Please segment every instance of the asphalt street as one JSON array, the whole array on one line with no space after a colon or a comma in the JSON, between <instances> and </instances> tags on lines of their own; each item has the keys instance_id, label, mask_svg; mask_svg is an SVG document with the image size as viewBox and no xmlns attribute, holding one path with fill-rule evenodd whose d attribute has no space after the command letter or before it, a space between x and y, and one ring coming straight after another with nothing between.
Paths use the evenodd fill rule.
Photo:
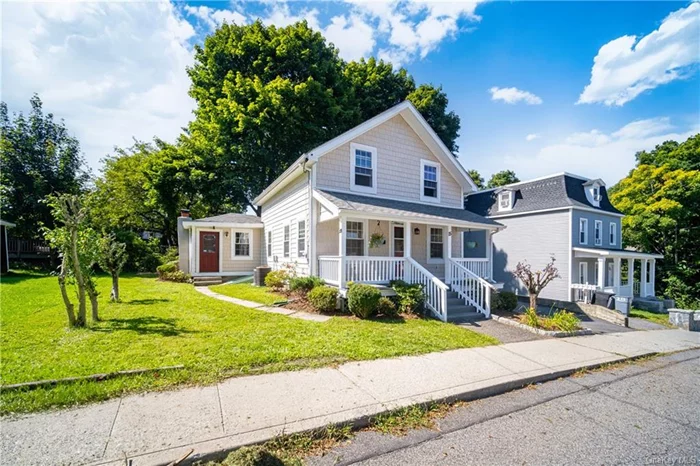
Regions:
<instances>
[{"instance_id":1,"label":"asphalt street","mask_svg":"<svg viewBox=\"0 0 700 466\"><path fill-rule=\"evenodd\" d=\"M361 464L366 465L560 465L659 464L700 465L700 349L664 356L549 382L474 402L455 409L447 416L439 421L436 429L419 429L399 437L371 431L360 432L351 442L335 449L321 457L308 458L308 464L317 465Z\"/></svg>"}]
</instances>

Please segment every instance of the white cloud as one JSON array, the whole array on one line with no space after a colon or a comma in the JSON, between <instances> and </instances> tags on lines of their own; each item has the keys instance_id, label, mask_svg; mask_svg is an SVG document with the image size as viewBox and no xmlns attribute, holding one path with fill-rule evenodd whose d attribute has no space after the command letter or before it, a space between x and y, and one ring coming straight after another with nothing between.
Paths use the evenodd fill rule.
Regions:
<instances>
[{"instance_id":1,"label":"white cloud","mask_svg":"<svg viewBox=\"0 0 700 466\"><path fill-rule=\"evenodd\" d=\"M672 13L665 18L658 29L643 37L638 42L636 36L622 36L602 46L594 60L590 82L584 89L579 98L578 103L591 103L602 102L609 106L621 106L634 99L643 92L675 80L688 76L693 71L692 67L700 61L700 3L694 2L688 6Z\"/></svg>"},{"instance_id":2,"label":"white cloud","mask_svg":"<svg viewBox=\"0 0 700 466\"><path fill-rule=\"evenodd\" d=\"M320 31L322 30L318 19L319 11L316 9L302 9L299 13L295 14L292 13L287 3L282 2L280 3L274 3L266 16L262 18L263 23L267 25L274 25L278 27L286 27L299 21L306 20L309 26L313 29Z\"/></svg>"},{"instance_id":3,"label":"white cloud","mask_svg":"<svg viewBox=\"0 0 700 466\"><path fill-rule=\"evenodd\" d=\"M185 67L192 64L192 52L188 42L196 32L170 3L140 2L89 2L33 3L4 3L2 22L3 33L2 50L3 63L2 96L11 111L27 110L29 99L35 91L43 99L45 111L65 119L68 129L77 136L91 166L97 168L99 159L111 152L114 146L132 145L132 136L146 141L156 135L167 140L174 140L191 118L194 102L187 94L190 83Z\"/></svg>"},{"instance_id":4,"label":"white cloud","mask_svg":"<svg viewBox=\"0 0 700 466\"><path fill-rule=\"evenodd\" d=\"M494 101L501 100L506 103L511 104L515 104L523 101L529 105L539 105L543 102L541 98L529 92L521 90L515 87L505 88L491 87L489 91Z\"/></svg>"},{"instance_id":5,"label":"white cloud","mask_svg":"<svg viewBox=\"0 0 700 466\"><path fill-rule=\"evenodd\" d=\"M239 25L247 23L247 18L241 13L237 11L211 8L203 5L195 7L187 4L184 9L188 14L196 17L203 21L210 29L214 29L224 23L224 21L230 24L237 24Z\"/></svg>"},{"instance_id":6,"label":"white cloud","mask_svg":"<svg viewBox=\"0 0 700 466\"><path fill-rule=\"evenodd\" d=\"M538 134L534 133L532 134L528 134L525 139L529 142L539 138L541 136Z\"/></svg>"},{"instance_id":7,"label":"white cloud","mask_svg":"<svg viewBox=\"0 0 700 466\"><path fill-rule=\"evenodd\" d=\"M361 58L369 56L374 47L376 42L373 36L373 28L360 17L356 15L351 15L349 19L344 16L336 16L331 19L331 23L322 31L326 39L338 48L340 57L348 61L357 60Z\"/></svg>"},{"instance_id":8,"label":"white cloud","mask_svg":"<svg viewBox=\"0 0 700 466\"><path fill-rule=\"evenodd\" d=\"M609 184L613 184L625 177L635 164L635 153L642 150L651 150L657 145L667 140L684 141L689 137L700 132L700 125L680 130L672 125L666 116L644 120L634 121L608 134L597 130L574 133L564 138L562 142L544 147L533 155L520 154L505 157L502 164L515 171L521 179L531 178L551 173L566 171L594 178L602 177Z\"/></svg>"}]
</instances>

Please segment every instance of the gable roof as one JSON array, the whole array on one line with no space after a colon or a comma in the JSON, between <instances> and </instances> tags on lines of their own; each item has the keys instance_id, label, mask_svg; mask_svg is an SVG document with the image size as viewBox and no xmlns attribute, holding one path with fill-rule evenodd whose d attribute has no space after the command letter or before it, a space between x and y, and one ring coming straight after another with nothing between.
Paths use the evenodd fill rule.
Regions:
<instances>
[{"instance_id":1,"label":"gable roof","mask_svg":"<svg viewBox=\"0 0 700 466\"><path fill-rule=\"evenodd\" d=\"M401 115L407 123L439 161L448 169L458 183L467 190L476 191L476 187L464 168L456 159L432 128L410 101L405 101L396 105L355 127L301 155L294 163L253 200L253 204L260 205L315 163L324 155L345 144L396 116Z\"/></svg>"},{"instance_id":2,"label":"gable roof","mask_svg":"<svg viewBox=\"0 0 700 466\"><path fill-rule=\"evenodd\" d=\"M194 220L198 222L217 223L238 223L245 224L258 223L262 224L262 221L260 217L254 215L231 213L197 219Z\"/></svg>"},{"instance_id":3,"label":"gable roof","mask_svg":"<svg viewBox=\"0 0 700 466\"><path fill-rule=\"evenodd\" d=\"M602 199L599 207L592 204L587 199L584 188L590 180L586 178L566 173L561 173L537 179L515 183L498 188L476 192L468 195L465 201L465 208L480 215L496 218L500 216L520 214L560 208L582 208L596 210L617 215L623 214L610 203L605 186L601 188ZM513 204L512 209L504 212L499 212L497 202L498 193L504 189L508 189L514 192Z\"/></svg>"}]
</instances>

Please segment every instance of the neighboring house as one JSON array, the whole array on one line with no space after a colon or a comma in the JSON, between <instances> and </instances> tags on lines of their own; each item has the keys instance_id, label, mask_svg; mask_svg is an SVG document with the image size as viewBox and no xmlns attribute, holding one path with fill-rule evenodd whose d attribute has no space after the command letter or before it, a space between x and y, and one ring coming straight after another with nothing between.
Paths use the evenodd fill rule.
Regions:
<instances>
[{"instance_id":1,"label":"neighboring house","mask_svg":"<svg viewBox=\"0 0 700 466\"><path fill-rule=\"evenodd\" d=\"M490 315L490 295L495 286L492 281L491 238L502 226L497 222L464 209L464 196L477 190L466 172L412 104L404 102L304 154L253 201L262 208L262 218L233 214L195 220L182 216L178 223L181 268L195 276L249 274L256 265L266 264L275 269L290 264L302 275L316 275L345 292L348 281L387 285L393 279L425 284L427 307L441 320L466 317L476 311L486 316ZM481 233L480 256L472 253L467 260L462 257L463 234Z\"/></svg>"},{"instance_id":2,"label":"neighboring house","mask_svg":"<svg viewBox=\"0 0 700 466\"><path fill-rule=\"evenodd\" d=\"M623 249L621 225L623 215L610 203L604 181L562 173L469 194L464 202L467 210L497 221L507 228L493 237L493 279L504 284L504 288L526 295L525 289L513 273L518 262L526 261L539 270L554 256L560 276L548 285L541 294L542 298L561 301L576 301L588 299L592 291L603 290L626 297L655 295L655 260L664 256ZM465 247L470 243L485 244L482 232L473 232L465 236ZM465 248L465 257L483 255L483 247ZM641 277L637 283L634 276Z\"/></svg>"}]
</instances>

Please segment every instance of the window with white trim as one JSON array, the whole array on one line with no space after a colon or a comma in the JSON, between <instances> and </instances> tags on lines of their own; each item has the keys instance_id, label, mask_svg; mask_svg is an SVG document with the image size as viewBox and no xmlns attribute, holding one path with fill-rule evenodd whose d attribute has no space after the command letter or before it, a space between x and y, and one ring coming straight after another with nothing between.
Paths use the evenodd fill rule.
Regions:
<instances>
[{"instance_id":1,"label":"window with white trim","mask_svg":"<svg viewBox=\"0 0 700 466\"><path fill-rule=\"evenodd\" d=\"M284 225L283 236L283 257L289 257L290 255L290 225Z\"/></svg>"},{"instance_id":2,"label":"window with white trim","mask_svg":"<svg viewBox=\"0 0 700 466\"><path fill-rule=\"evenodd\" d=\"M440 201L440 165L436 163L425 160L421 160L421 200L434 201Z\"/></svg>"},{"instance_id":3,"label":"window with white trim","mask_svg":"<svg viewBox=\"0 0 700 466\"><path fill-rule=\"evenodd\" d=\"M232 256L235 258L247 258L251 257L251 232L247 231L233 231L233 241Z\"/></svg>"},{"instance_id":4,"label":"window with white trim","mask_svg":"<svg viewBox=\"0 0 700 466\"><path fill-rule=\"evenodd\" d=\"M267 255L268 257L272 257L272 232L273 231L269 230L267 232Z\"/></svg>"},{"instance_id":5,"label":"window with white trim","mask_svg":"<svg viewBox=\"0 0 700 466\"><path fill-rule=\"evenodd\" d=\"M429 230L429 259L444 259L444 237L442 228L432 228L432 226Z\"/></svg>"},{"instance_id":6,"label":"window with white trim","mask_svg":"<svg viewBox=\"0 0 700 466\"><path fill-rule=\"evenodd\" d=\"M346 221L346 256L363 256L365 250L364 223L356 221Z\"/></svg>"},{"instance_id":7,"label":"window with white trim","mask_svg":"<svg viewBox=\"0 0 700 466\"><path fill-rule=\"evenodd\" d=\"M373 147L353 143L351 146L351 190L372 193L376 193L377 189L376 183L377 181L377 150Z\"/></svg>"},{"instance_id":8,"label":"window with white trim","mask_svg":"<svg viewBox=\"0 0 700 466\"><path fill-rule=\"evenodd\" d=\"M599 220L595 220L594 237L596 247L597 246L601 246L602 244L602 240L603 222Z\"/></svg>"},{"instance_id":9,"label":"window with white trim","mask_svg":"<svg viewBox=\"0 0 700 466\"><path fill-rule=\"evenodd\" d=\"M513 201L513 191L505 190L498 193L498 211L506 211L512 209Z\"/></svg>"},{"instance_id":10,"label":"window with white trim","mask_svg":"<svg viewBox=\"0 0 700 466\"><path fill-rule=\"evenodd\" d=\"M616 223L612 222L611 222L609 226L609 241L611 246L615 246L617 243L617 227Z\"/></svg>"},{"instance_id":11,"label":"window with white trim","mask_svg":"<svg viewBox=\"0 0 700 466\"><path fill-rule=\"evenodd\" d=\"M579 243L582 244L587 244L588 221L588 219L584 218L581 218L579 222Z\"/></svg>"},{"instance_id":12,"label":"window with white trim","mask_svg":"<svg viewBox=\"0 0 700 466\"><path fill-rule=\"evenodd\" d=\"M305 220L299 220L297 226L297 245L298 257L306 257L306 225Z\"/></svg>"}]
</instances>

